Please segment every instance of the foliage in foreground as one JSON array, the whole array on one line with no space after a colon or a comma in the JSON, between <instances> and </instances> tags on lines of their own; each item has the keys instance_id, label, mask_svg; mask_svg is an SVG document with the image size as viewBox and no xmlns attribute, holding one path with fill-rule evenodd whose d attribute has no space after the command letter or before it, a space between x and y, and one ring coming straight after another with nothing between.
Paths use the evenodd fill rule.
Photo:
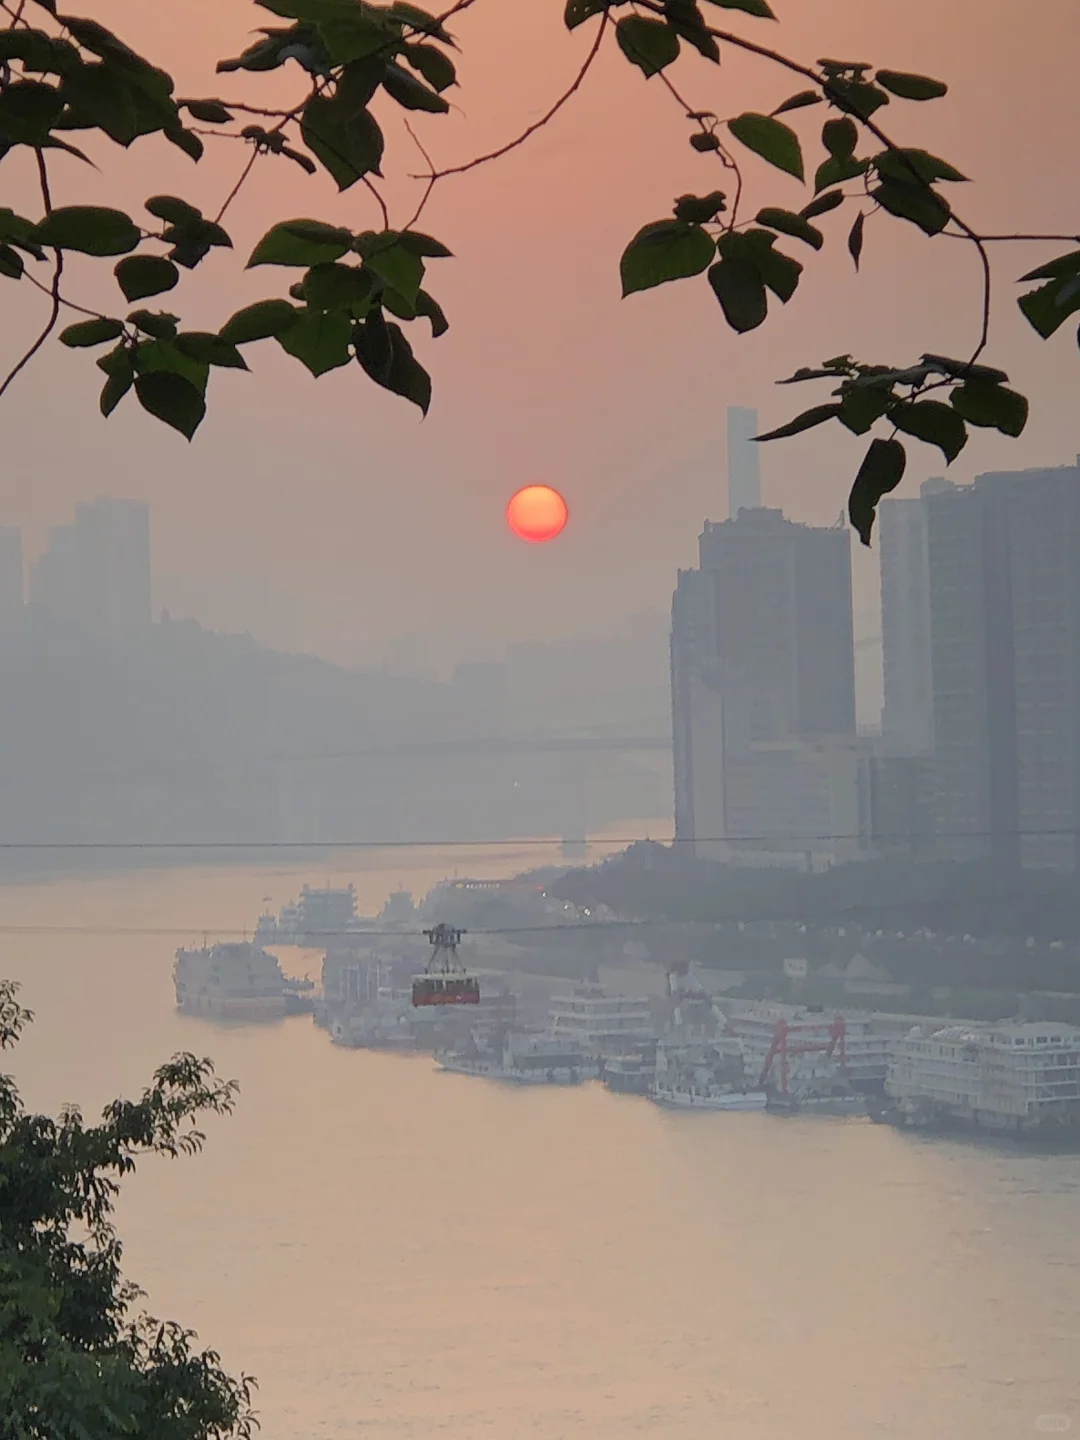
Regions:
<instances>
[{"instance_id":1,"label":"foliage in foreground","mask_svg":"<svg viewBox=\"0 0 1080 1440\"><path fill-rule=\"evenodd\" d=\"M0 1440L220 1440L253 1435L252 1378L231 1379L215 1351L197 1349L192 1331L131 1312L140 1291L120 1275L122 1248L111 1221L119 1178L133 1171L137 1156L153 1152L173 1156L197 1152L204 1138L193 1123L200 1112L228 1113L237 1087L217 1080L209 1061L180 1054L159 1070L139 1102L113 1101L97 1126L87 1126L76 1109L67 1108L58 1119L26 1113L12 1077L0 1075ZM31 1015L18 1004L15 984L0 980L0 1049L12 1048Z\"/></svg>"},{"instance_id":2,"label":"foliage in foreground","mask_svg":"<svg viewBox=\"0 0 1080 1440\"><path fill-rule=\"evenodd\" d=\"M246 79L286 68L301 81L295 103L282 110L228 97L177 98L172 78L93 19L59 13L56 0L18 0L0 34L0 158L23 147L36 156L43 213L40 219L0 209L0 276L32 282L50 298L47 326L0 386L0 395L50 336L65 309L80 316L60 332L64 345L99 350L102 414L109 415L131 391L147 412L191 438L204 417L212 368L247 369L246 347L272 339L316 376L355 363L377 384L428 411L432 384L402 326L425 319L436 337L447 330L447 317L425 286L428 261L450 257L446 245L416 228L439 181L500 158L547 124L581 87L604 44L613 43L648 82L666 87L703 166L701 193L679 196L668 216L641 227L621 257L623 295L703 275L725 322L740 335L763 325L774 302L790 303L803 278L805 257L823 249L831 216L846 215L846 246L856 271L872 227L891 217L930 237L959 239L971 248L983 285L971 352L959 359L927 351L912 363L870 363L845 354L802 369L783 383L826 382L832 396L760 440L792 436L834 419L857 437L874 432L850 493L849 519L868 544L878 500L900 483L908 460L903 436L937 447L951 464L976 426L1018 437L1027 423L1028 399L1009 387L1007 372L981 361L990 341L993 244L1068 241L1077 237L980 233L961 217L949 194L967 178L947 160L897 141L881 126L885 106L940 99L948 87L935 78L833 58L806 64L712 22L718 9L760 22L776 19L765 0L564 0L566 29L594 28L579 73L543 117L494 151L439 170L409 120L446 114L457 78L451 20L481 0L456 0L440 15L401 0L255 0L275 18L241 54L218 62L216 71ZM260 157L328 176L341 192L363 186L376 223L349 228L309 218L282 219L256 244L247 263L301 272L286 291L242 308L213 333L183 329L178 315L140 303L176 291L183 274L234 243L222 220ZM206 138L236 141L248 151L237 182L212 219L181 197L155 195L138 218L110 206L54 206L49 166L57 152L89 161L71 135L128 146L146 136L160 136L198 162ZM764 58L800 86L792 95L770 95L759 110L726 117L683 96L668 73L690 52L715 66L736 50ZM1080 308L1080 249L1074 248L1027 272L1018 305L1038 335L1047 339ZM399 112L426 170L413 214L394 222L376 183L382 176L387 108ZM63 289L64 258L70 251L116 261L117 313L100 312L72 301ZM813 189L806 203L747 205L747 161ZM825 105L818 162L809 166L803 129L807 111Z\"/></svg>"}]
</instances>

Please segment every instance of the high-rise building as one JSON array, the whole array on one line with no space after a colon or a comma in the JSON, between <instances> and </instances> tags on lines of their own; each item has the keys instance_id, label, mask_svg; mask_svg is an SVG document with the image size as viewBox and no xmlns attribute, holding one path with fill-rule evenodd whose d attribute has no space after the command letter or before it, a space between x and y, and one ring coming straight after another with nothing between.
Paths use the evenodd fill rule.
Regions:
<instances>
[{"instance_id":1,"label":"high-rise building","mask_svg":"<svg viewBox=\"0 0 1080 1440\"><path fill-rule=\"evenodd\" d=\"M31 599L59 618L72 621L103 634L124 633L148 625L152 618L149 519L148 506L138 501L103 499L77 505L74 523L51 528L46 549L37 560L31 574Z\"/></svg>"},{"instance_id":2,"label":"high-rise building","mask_svg":"<svg viewBox=\"0 0 1080 1440\"><path fill-rule=\"evenodd\" d=\"M1080 862L1080 464L1053 469L983 475L970 487L939 484L926 497L931 620L936 810L940 846L953 855L992 858L1000 862L1075 868Z\"/></svg>"},{"instance_id":3,"label":"high-rise building","mask_svg":"<svg viewBox=\"0 0 1080 1440\"><path fill-rule=\"evenodd\" d=\"M856 743L850 545L847 529L819 530L789 521L777 510L744 508L735 520L706 524L700 539L700 569L681 572L673 601L671 647L676 833L705 853L728 856L745 841L749 850L807 852L831 846L836 836L850 836L858 821L855 760Z\"/></svg>"},{"instance_id":4,"label":"high-rise building","mask_svg":"<svg viewBox=\"0 0 1080 1440\"><path fill-rule=\"evenodd\" d=\"M757 410L740 407L728 407L727 412L727 449L729 504L729 517L734 520L742 509L755 509L761 506L760 486L759 447L754 438L758 432Z\"/></svg>"},{"instance_id":5,"label":"high-rise building","mask_svg":"<svg viewBox=\"0 0 1080 1440\"><path fill-rule=\"evenodd\" d=\"M23 560L21 531L15 527L0 527L0 617L10 616L23 606Z\"/></svg>"},{"instance_id":6,"label":"high-rise building","mask_svg":"<svg viewBox=\"0 0 1080 1440\"><path fill-rule=\"evenodd\" d=\"M925 496L933 481L919 498L886 499L879 505L879 539L884 695L882 718L883 739L894 749L914 755L928 755L932 749L933 725L929 588Z\"/></svg>"}]
</instances>

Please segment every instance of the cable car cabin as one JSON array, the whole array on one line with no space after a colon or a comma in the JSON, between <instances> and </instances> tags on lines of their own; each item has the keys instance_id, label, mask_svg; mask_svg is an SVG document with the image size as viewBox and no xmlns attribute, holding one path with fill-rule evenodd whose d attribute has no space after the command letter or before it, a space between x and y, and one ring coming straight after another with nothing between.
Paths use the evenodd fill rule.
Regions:
<instances>
[{"instance_id":1,"label":"cable car cabin","mask_svg":"<svg viewBox=\"0 0 1080 1440\"><path fill-rule=\"evenodd\" d=\"M477 978L458 974L427 974L414 977L412 988L412 1003L414 1007L460 1005L474 1005L480 1002L480 987Z\"/></svg>"}]
</instances>

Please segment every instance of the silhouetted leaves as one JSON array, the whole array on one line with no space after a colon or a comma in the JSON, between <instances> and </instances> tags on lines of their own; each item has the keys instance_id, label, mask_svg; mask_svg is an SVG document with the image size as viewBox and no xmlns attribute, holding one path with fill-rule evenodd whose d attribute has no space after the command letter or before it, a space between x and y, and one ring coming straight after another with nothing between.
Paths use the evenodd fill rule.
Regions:
<instances>
[{"instance_id":1,"label":"silhouetted leaves","mask_svg":"<svg viewBox=\"0 0 1080 1440\"><path fill-rule=\"evenodd\" d=\"M967 441L966 427L959 413L948 405L931 400L895 404L888 412L889 418L898 429L940 449L949 464L957 457Z\"/></svg>"},{"instance_id":2,"label":"silhouetted leaves","mask_svg":"<svg viewBox=\"0 0 1080 1440\"><path fill-rule=\"evenodd\" d=\"M344 191L368 174L379 174L384 145L382 133L375 119L366 109L354 110L337 97L332 98L316 95L310 99L304 109L301 125L301 132L304 142L336 182L339 190Z\"/></svg>"},{"instance_id":3,"label":"silhouetted leaves","mask_svg":"<svg viewBox=\"0 0 1080 1440\"><path fill-rule=\"evenodd\" d=\"M93 206L69 206L53 210L33 231L31 237L36 243L100 257L119 255L133 250L139 244L140 232L129 216L119 210Z\"/></svg>"},{"instance_id":4,"label":"silhouetted leaves","mask_svg":"<svg viewBox=\"0 0 1080 1440\"><path fill-rule=\"evenodd\" d=\"M132 301L168 291L175 287L179 279L179 272L172 262L162 257L137 255L128 257L120 261L113 272L126 299Z\"/></svg>"},{"instance_id":5,"label":"silhouetted leaves","mask_svg":"<svg viewBox=\"0 0 1080 1440\"><path fill-rule=\"evenodd\" d=\"M757 223L802 240L816 250L820 250L824 242L822 232L808 222L805 216L775 207L768 207L759 211L756 217Z\"/></svg>"},{"instance_id":6,"label":"silhouetted leaves","mask_svg":"<svg viewBox=\"0 0 1080 1440\"><path fill-rule=\"evenodd\" d=\"M257 244L248 262L248 268L265 264L307 267L324 262L337 260L351 248L354 237L350 231L313 220L299 219L280 222L271 228Z\"/></svg>"},{"instance_id":7,"label":"silhouetted leaves","mask_svg":"<svg viewBox=\"0 0 1080 1440\"><path fill-rule=\"evenodd\" d=\"M830 403L813 407L781 426L753 438L762 443L776 439L789 438L839 416L841 407L838 403Z\"/></svg>"},{"instance_id":8,"label":"silhouetted leaves","mask_svg":"<svg viewBox=\"0 0 1080 1440\"><path fill-rule=\"evenodd\" d=\"M728 122L728 129L741 143L772 165L800 180L805 179L801 147L798 137L790 127L771 116L747 112Z\"/></svg>"},{"instance_id":9,"label":"silhouetted leaves","mask_svg":"<svg viewBox=\"0 0 1080 1440\"><path fill-rule=\"evenodd\" d=\"M1017 437L1024 431L1030 408L1026 397L1002 385L970 380L952 391L950 401L957 413L970 424L985 428L995 428L1007 435Z\"/></svg>"},{"instance_id":10,"label":"silhouetted leaves","mask_svg":"<svg viewBox=\"0 0 1080 1440\"><path fill-rule=\"evenodd\" d=\"M646 78L650 78L670 64L678 57L680 49L679 37L674 30L662 21L631 14L619 20L616 27L616 33L618 44L627 58L641 69Z\"/></svg>"},{"instance_id":11,"label":"silhouetted leaves","mask_svg":"<svg viewBox=\"0 0 1080 1440\"><path fill-rule=\"evenodd\" d=\"M206 408L204 397L197 388L181 375L168 370L160 370L135 376L134 384L137 397L147 412L178 431L190 440L204 417Z\"/></svg>"},{"instance_id":12,"label":"silhouetted leaves","mask_svg":"<svg viewBox=\"0 0 1080 1440\"><path fill-rule=\"evenodd\" d=\"M301 313L297 322L276 335L278 342L285 351L301 361L314 377L350 363L349 342L352 323L351 318L341 311L322 312L310 311Z\"/></svg>"},{"instance_id":13,"label":"silhouetted leaves","mask_svg":"<svg viewBox=\"0 0 1080 1440\"><path fill-rule=\"evenodd\" d=\"M932 78L909 73L878 69L875 76L875 81L896 96L915 101L926 101L944 96L948 90L948 85Z\"/></svg>"},{"instance_id":14,"label":"silhouetted leaves","mask_svg":"<svg viewBox=\"0 0 1080 1440\"><path fill-rule=\"evenodd\" d=\"M657 221L642 228L624 251L620 264L623 296L648 289L666 282L699 274L707 268L715 255L715 242L700 226L678 219Z\"/></svg>"},{"instance_id":15,"label":"silhouetted leaves","mask_svg":"<svg viewBox=\"0 0 1080 1440\"><path fill-rule=\"evenodd\" d=\"M218 332L222 340L237 345L279 336L299 322L301 311L284 299L268 299L254 303L236 312Z\"/></svg>"},{"instance_id":16,"label":"silhouetted leaves","mask_svg":"<svg viewBox=\"0 0 1080 1440\"><path fill-rule=\"evenodd\" d=\"M98 318L77 323L65 328L60 334L61 343L72 348L79 348L95 346L118 338L123 332L123 324L117 320L105 318Z\"/></svg>"},{"instance_id":17,"label":"silhouetted leaves","mask_svg":"<svg viewBox=\"0 0 1080 1440\"><path fill-rule=\"evenodd\" d=\"M869 546L878 503L883 496L896 489L902 480L906 465L906 453L903 446L897 439L877 439L872 441L858 472L849 496L848 511L850 521L865 546Z\"/></svg>"},{"instance_id":18,"label":"silhouetted leaves","mask_svg":"<svg viewBox=\"0 0 1080 1440\"><path fill-rule=\"evenodd\" d=\"M856 218L849 233L847 246L856 270L858 272L863 247L864 237L865 216L861 211Z\"/></svg>"},{"instance_id":19,"label":"silhouetted leaves","mask_svg":"<svg viewBox=\"0 0 1080 1440\"><path fill-rule=\"evenodd\" d=\"M1053 335L1068 317L1080 309L1080 274L1062 274L1041 287L1020 297L1018 301L1019 308L1036 331L1045 339Z\"/></svg>"}]
</instances>

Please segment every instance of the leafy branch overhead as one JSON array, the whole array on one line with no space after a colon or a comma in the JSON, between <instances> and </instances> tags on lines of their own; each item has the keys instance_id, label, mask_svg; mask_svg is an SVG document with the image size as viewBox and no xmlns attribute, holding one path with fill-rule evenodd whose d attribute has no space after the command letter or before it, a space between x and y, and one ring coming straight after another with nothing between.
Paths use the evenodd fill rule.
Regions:
<instances>
[{"instance_id":1,"label":"leafy branch overhead","mask_svg":"<svg viewBox=\"0 0 1080 1440\"><path fill-rule=\"evenodd\" d=\"M448 329L444 312L425 286L428 262L450 256L446 246L416 228L437 183L515 150L552 120L583 84L606 40L647 83L667 92L706 171L699 193L680 195L670 216L642 225L621 256L623 295L701 276L719 318L739 335L760 328L776 305L788 305L836 225L857 272L879 224L897 219L928 238L956 238L971 246L982 278L982 304L970 353L960 361L927 354L915 366L863 365L844 357L791 378L832 379L833 397L760 439L794 435L833 418L857 436L881 426L859 470L850 499L851 522L868 544L878 498L898 484L905 462L903 435L938 447L950 464L975 425L1019 435L1028 405L982 357L991 339L991 245L999 240L1058 242L1067 236L985 236L962 219L952 196L967 178L949 161L894 139L881 124L896 102L925 103L947 95L945 83L927 76L829 58L805 65L754 37L754 22L776 21L767 0L564 0L566 29L589 28L593 39L574 80L542 117L492 152L439 170L412 125L447 113L457 80L453 18L482 0L456 0L441 15L400 0L256 0L271 20L245 50L216 64L221 75L284 71L298 80L294 105L260 108L219 96L177 97L172 77L92 18L63 14L52 0L23 0L0 30L0 154L32 150L40 179L41 218L0 209L0 277L33 284L48 297L48 324L0 385L1 396L69 310L59 338L71 348L108 348L96 360L104 375L100 409L107 416L131 392L146 411L190 438L202 421L214 369L248 370L244 347L270 339L316 377L354 363L376 384L428 411L432 382L404 328L423 318L436 338ZM224 219L256 163L279 163L356 195L369 215L350 229L313 219L280 220L256 243L247 264L302 271L281 293L244 308L213 332L185 329L179 316L141 303L185 288L184 275L234 243ZM55 204L49 166L55 151L100 164L102 139L124 147L157 136L198 162L208 139L240 144L247 152L238 179L212 219L179 196L151 196L141 217L112 207ZM797 85L787 97L731 116L687 100L672 78L689 53L715 67L739 50L767 60ZM1079 237L1067 252L1027 272L1018 305L1038 335L1049 339L1080 306ZM427 166L412 214L394 221L380 191L390 135L404 130ZM70 252L115 262L116 314L81 305L66 292L65 257ZM772 173L780 190L747 201Z\"/></svg>"}]
</instances>

